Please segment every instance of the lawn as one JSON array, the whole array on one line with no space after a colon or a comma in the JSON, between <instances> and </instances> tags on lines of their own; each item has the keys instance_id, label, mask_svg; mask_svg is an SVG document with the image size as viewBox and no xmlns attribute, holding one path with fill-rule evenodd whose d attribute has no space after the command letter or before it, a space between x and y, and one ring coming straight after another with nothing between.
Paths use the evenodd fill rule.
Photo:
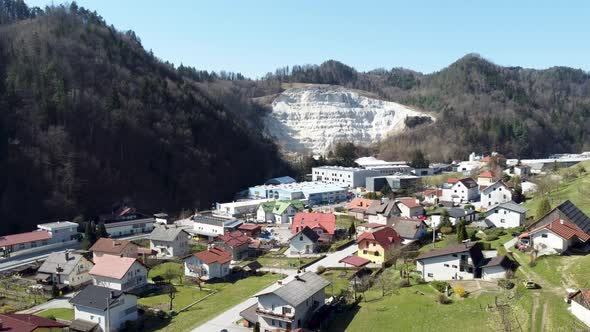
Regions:
<instances>
[{"instance_id":1,"label":"lawn","mask_svg":"<svg viewBox=\"0 0 590 332\"><path fill-rule=\"evenodd\" d=\"M301 259L297 258L268 257L261 257L256 260L264 267L267 268L294 269L298 269L299 267L315 260L317 258L308 258L302 257Z\"/></svg>"},{"instance_id":2,"label":"lawn","mask_svg":"<svg viewBox=\"0 0 590 332\"><path fill-rule=\"evenodd\" d=\"M156 266L149 270L148 277L149 281L150 280L157 276L162 276L162 275L166 270L170 268L173 269L178 269L182 271L182 273L185 273L181 270L183 269L183 265L181 263L173 262L165 262L167 263L160 264ZM179 280L173 280L174 284L175 283L179 282Z\"/></svg>"},{"instance_id":3,"label":"lawn","mask_svg":"<svg viewBox=\"0 0 590 332\"><path fill-rule=\"evenodd\" d=\"M336 227L339 228L348 229L353 222L354 222L356 227L357 227L364 222L351 216L345 215L336 215Z\"/></svg>"},{"instance_id":4,"label":"lawn","mask_svg":"<svg viewBox=\"0 0 590 332\"><path fill-rule=\"evenodd\" d=\"M225 283L207 284L205 287L213 289L218 292L205 300L174 317L170 323L159 331L172 331L176 332L183 331L188 331L213 318L219 314L242 302L266 287L281 279L281 275L268 273L260 276L252 276L238 281L234 283Z\"/></svg>"},{"instance_id":5,"label":"lawn","mask_svg":"<svg viewBox=\"0 0 590 332\"><path fill-rule=\"evenodd\" d=\"M70 321L74 319L74 311L73 309L63 308L57 308L55 309L48 309L37 313L37 315L46 318L53 318L62 320L66 320Z\"/></svg>"},{"instance_id":6,"label":"lawn","mask_svg":"<svg viewBox=\"0 0 590 332\"><path fill-rule=\"evenodd\" d=\"M331 285L326 288L326 296L338 295L340 291L344 289L348 289L349 285L349 279L355 274L356 270L351 269L347 270L328 270L324 273L321 276L331 282Z\"/></svg>"},{"instance_id":7,"label":"lawn","mask_svg":"<svg viewBox=\"0 0 590 332\"><path fill-rule=\"evenodd\" d=\"M176 286L175 297L173 301L173 310L177 311L198 300L209 294L207 291L199 291L198 286ZM138 304L160 309L165 311L169 310L169 305L170 299L168 293L166 292L160 294L143 297L138 300Z\"/></svg>"},{"instance_id":8,"label":"lawn","mask_svg":"<svg viewBox=\"0 0 590 332\"><path fill-rule=\"evenodd\" d=\"M422 253L430 251L434 249L440 249L448 246L453 245L458 243L457 239L457 235L454 233L450 233L452 234L443 235L443 236L442 240L437 240L433 249L433 245L431 242L425 245L419 249L419 252ZM430 240L432 237L431 232L429 236Z\"/></svg>"}]
</instances>

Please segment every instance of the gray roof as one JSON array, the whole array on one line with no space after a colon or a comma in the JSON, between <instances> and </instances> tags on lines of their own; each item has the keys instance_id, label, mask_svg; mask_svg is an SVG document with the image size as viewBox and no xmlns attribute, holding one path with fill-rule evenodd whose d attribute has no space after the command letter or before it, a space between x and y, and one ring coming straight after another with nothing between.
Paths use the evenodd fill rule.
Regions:
<instances>
[{"instance_id":1,"label":"gray roof","mask_svg":"<svg viewBox=\"0 0 590 332\"><path fill-rule=\"evenodd\" d=\"M150 235L150 240L162 241L169 242L175 241L179 234L183 232L188 236L190 235L182 228L178 227L159 226L159 227L154 228Z\"/></svg>"},{"instance_id":2,"label":"gray roof","mask_svg":"<svg viewBox=\"0 0 590 332\"><path fill-rule=\"evenodd\" d=\"M77 264L78 264L83 257L81 254L74 253L72 252L68 252L68 259L66 262L66 252L64 251L62 252L54 252L50 254L38 270L38 272L44 273L48 273L53 274L57 272L58 267L64 270L59 274L69 275Z\"/></svg>"},{"instance_id":3,"label":"gray roof","mask_svg":"<svg viewBox=\"0 0 590 332\"><path fill-rule=\"evenodd\" d=\"M254 323L258 322L258 316L256 312L258 305L256 302L255 304L240 312L240 316L248 321L252 323Z\"/></svg>"},{"instance_id":4,"label":"gray roof","mask_svg":"<svg viewBox=\"0 0 590 332\"><path fill-rule=\"evenodd\" d=\"M482 267L486 267L501 266L506 269L511 269L514 265L514 264L510 259L503 255L498 255L488 260L486 260L486 264Z\"/></svg>"},{"instance_id":5,"label":"gray roof","mask_svg":"<svg viewBox=\"0 0 590 332\"><path fill-rule=\"evenodd\" d=\"M497 208L502 208L513 211L519 213L526 213L529 209L512 201L511 201L509 202L502 203L493 208L488 211L488 215L490 213Z\"/></svg>"},{"instance_id":6,"label":"gray roof","mask_svg":"<svg viewBox=\"0 0 590 332\"><path fill-rule=\"evenodd\" d=\"M52 222L48 223L40 224L37 226L42 226L48 228L54 229L58 229L68 227L78 227L78 224L76 223L71 222L67 221L58 221L56 222Z\"/></svg>"},{"instance_id":7,"label":"gray roof","mask_svg":"<svg viewBox=\"0 0 590 332\"><path fill-rule=\"evenodd\" d=\"M193 218L194 222L218 226L224 226L224 223L237 221L237 219L233 218L227 218L210 215L202 215L198 214L200 215L195 215Z\"/></svg>"},{"instance_id":8,"label":"gray roof","mask_svg":"<svg viewBox=\"0 0 590 332\"><path fill-rule=\"evenodd\" d=\"M77 319L73 320L69 327L71 331L78 331L89 332L94 330L94 328L99 324L96 322L94 322L81 319Z\"/></svg>"},{"instance_id":9,"label":"gray roof","mask_svg":"<svg viewBox=\"0 0 590 332\"><path fill-rule=\"evenodd\" d=\"M144 218L142 219L127 220L121 221L117 221L104 223L106 229L111 228L117 227L128 226L138 224L142 224L155 223L155 219L153 218Z\"/></svg>"},{"instance_id":10,"label":"gray roof","mask_svg":"<svg viewBox=\"0 0 590 332\"><path fill-rule=\"evenodd\" d=\"M476 247L476 242L468 242L466 243L462 243L441 248L422 253L417 258L417 260L428 258L443 256L460 253L472 251L472 248Z\"/></svg>"},{"instance_id":11,"label":"gray roof","mask_svg":"<svg viewBox=\"0 0 590 332\"><path fill-rule=\"evenodd\" d=\"M123 292L104 287L97 286L93 285L89 285L73 297L70 301L73 305L77 305L100 310L107 310L107 299L109 299L109 305L116 301L120 296L124 294Z\"/></svg>"},{"instance_id":12,"label":"gray roof","mask_svg":"<svg viewBox=\"0 0 590 332\"><path fill-rule=\"evenodd\" d=\"M412 239L416 238L416 235L420 229L419 226L424 223L422 220L416 219L415 221L411 220L404 219L400 219L395 221L394 220L394 224L393 228L402 238L407 239Z\"/></svg>"},{"instance_id":13,"label":"gray roof","mask_svg":"<svg viewBox=\"0 0 590 332\"><path fill-rule=\"evenodd\" d=\"M296 277L291 281L283 286L271 292L284 300L289 304L294 307L302 303L329 285L329 281L310 271ZM265 294L258 294L258 296L262 296Z\"/></svg>"},{"instance_id":14,"label":"gray roof","mask_svg":"<svg viewBox=\"0 0 590 332\"><path fill-rule=\"evenodd\" d=\"M306 226L299 232L293 236L288 240L290 240L296 237L300 234L304 235L305 236L310 240L313 242L317 242L320 236L314 231L310 228Z\"/></svg>"},{"instance_id":15,"label":"gray roof","mask_svg":"<svg viewBox=\"0 0 590 332\"><path fill-rule=\"evenodd\" d=\"M366 214L371 215L376 215L378 214L386 216L384 217L389 217L397 215L401 213L394 200L387 200L383 202L379 201L373 202L369 207L366 212Z\"/></svg>"},{"instance_id":16,"label":"gray roof","mask_svg":"<svg viewBox=\"0 0 590 332\"><path fill-rule=\"evenodd\" d=\"M450 217L455 218L461 218L469 215L477 213L473 210L466 210L462 208L451 208L447 209L448 212Z\"/></svg>"}]
</instances>

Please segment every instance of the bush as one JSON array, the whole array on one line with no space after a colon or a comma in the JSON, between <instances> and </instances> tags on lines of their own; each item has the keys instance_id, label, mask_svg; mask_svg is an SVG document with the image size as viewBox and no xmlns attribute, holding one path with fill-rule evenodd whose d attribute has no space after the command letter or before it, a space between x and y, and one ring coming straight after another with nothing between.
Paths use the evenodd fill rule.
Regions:
<instances>
[{"instance_id":1,"label":"bush","mask_svg":"<svg viewBox=\"0 0 590 332\"><path fill-rule=\"evenodd\" d=\"M452 233L453 232L453 228L449 226L444 226L440 228L440 232L443 234L447 235Z\"/></svg>"},{"instance_id":2,"label":"bush","mask_svg":"<svg viewBox=\"0 0 590 332\"><path fill-rule=\"evenodd\" d=\"M443 293L446 291L447 287L450 287L450 285L448 282L442 281L432 281L430 284L432 287L441 293Z\"/></svg>"},{"instance_id":3,"label":"bush","mask_svg":"<svg viewBox=\"0 0 590 332\"><path fill-rule=\"evenodd\" d=\"M421 277L420 277L416 279L417 284L424 284L427 282Z\"/></svg>"},{"instance_id":4,"label":"bush","mask_svg":"<svg viewBox=\"0 0 590 332\"><path fill-rule=\"evenodd\" d=\"M528 263L529 267L533 267L532 268L536 266L537 264L536 260L533 260Z\"/></svg>"},{"instance_id":5,"label":"bush","mask_svg":"<svg viewBox=\"0 0 590 332\"><path fill-rule=\"evenodd\" d=\"M454 293L458 295L458 296L462 298L466 297L467 293L462 285L458 285L453 288Z\"/></svg>"},{"instance_id":6,"label":"bush","mask_svg":"<svg viewBox=\"0 0 590 332\"><path fill-rule=\"evenodd\" d=\"M471 241L475 241L479 239L476 237L477 231L478 230L471 229L467 231L468 237Z\"/></svg>"},{"instance_id":7,"label":"bush","mask_svg":"<svg viewBox=\"0 0 590 332\"><path fill-rule=\"evenodd\" d=\"M437 297L437 302L444 305L452 303L452 300L444 294L440 293L439 293Z\"/></svg>"},{"instance_id":8,"label":"bush","mask_svg":"<svg viewBox=\"0 0 590 332\"><path fill-rule=\"evenodd\" d=\"M491 243L487 243L483 242L485 243L481 243L481 249L484 250L491 250Z\"/></svg>"},{"instance_id":9,"label":"bush","mask_svg":"<svg viewBox=\"0 0 590 332\"><path fill-rule=\"evenodd\" d=\"M498 280L498 286L499 286L506 289L511 289L515 286L514 282L511 281L507 279L502 279Z\"/></svg>"},{"instance_id":10,"label":"bush","mask_svg":"<svg viewBox=\"0 0 590 332\"><path fill-rule=\"evenodd\" d=\"M464 207L465 210L473 210L475 209L473 205L469 204L466 204Z\"/></svg>"},{"instance_id":11,"label":"bush","mask_svg":"<svg viewBox=\"0 0 590 332\"><path fill-rule=\"evenodd\" d=\"M410 282L406 279L404 279L400 281L399 286L402 287L409 287L411 286Z\"/></svg>"},{"instance_id":12,"label":"bush","mask_svg":"<svg viewBox=\"0 0 590 332\"><path fill-rule=\"evenodd\" d=\"M320 266L317 267L317 274L322 274L326 271L326 267L320 265Z\"/></svg>"},{"instance_id":13,"label":"bush","mask_svg":"<svg viewBox=\"0 0 590 332\"><path fill-rule=\"evenodd\" d=\"M498 239L499 237L496 235L488 235L484 237L484 240L487 241L493 241Z\"/></svg>"}]
</instances>

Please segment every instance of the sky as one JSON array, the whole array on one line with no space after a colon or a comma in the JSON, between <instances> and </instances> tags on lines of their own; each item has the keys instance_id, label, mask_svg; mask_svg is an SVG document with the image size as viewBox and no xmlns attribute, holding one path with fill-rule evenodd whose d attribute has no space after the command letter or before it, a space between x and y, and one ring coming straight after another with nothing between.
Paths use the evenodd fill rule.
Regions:
<instances>
[{"instance_id":1,"label":"sky","mask_svg":"<svg viewBox=\"0 0 590 332\"><path fill-rule=\"evenodd\" d=\"M141 38L143 46L163 60L207 70L240 72L251 78L257 78L280 67L305 64L317 64L330 59L338 60L361 71L383 68L403 67L426 73L440 70L468 53L476 53L499 65L542 69L558 65L590 70L590 1L509 1L505 0L481 1L399 1L259 0L196 0L155 1L149 0L77 0L78 5L98 12L109 24L113 24L118 30L133 30ZM61 1L25 0L30 7L64 3Z\"/></svg>"}]
</instances>

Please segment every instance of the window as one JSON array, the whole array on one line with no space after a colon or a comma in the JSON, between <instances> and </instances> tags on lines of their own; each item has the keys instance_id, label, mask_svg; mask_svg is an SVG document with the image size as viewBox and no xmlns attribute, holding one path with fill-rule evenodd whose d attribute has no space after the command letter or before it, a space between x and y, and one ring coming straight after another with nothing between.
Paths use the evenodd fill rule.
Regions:
<instances>
[{"instance_id":1,"label":"window","mask_svg":"<svg viewBox=\"0 0 590 332\"><path fill-rule=\"evenodd\" d=\"M453 254L452 256L454 257L458 257L457 254Z\"/></svg>"},{"instance_id":2,"label":"window","mask_svg":"<svg viewBox=\"0 0 590 332\"><path fill-rule=\"evenodd\" d=\"M271 325L274 326L275 324L275 320L273 319L271 319Z\"/></svg>"},{"instance_id":3,"label":"window","mask_svg":"<svg viewBox=\"0 0 590 332\"><path fill-rule=\"evenodd\" d=\"M290 314L291 312L291 308L287 307L283 307L282 310L283 310L283 314Z\"/></svg>"},{"instance_id":4,"label":"window","mask_svg":"<svg viewBox=\"0 0 590 332\"><path fill-rule=\"evenodd\" d=\"M375 251L374 254L376 256L380 256L380 255L379 251Z\"/></svg>"},{"instance_id":5,"label":"window","mask_svg":"<svg viewBox=\"0 0 590 332\"><path fill-rule=\"evenodd\" d=\"M427 276L429 277L433 277L433 273L428 273Z\"/></svg>"},{"instance_id":6,"label":"window","mask_svg":"<svg viewBox=\"0 0 590 332\"><path fill-rule=\"evenodd\" d=\"M500 221L501 223L505 223L505 219L501 219Z\"/></svg>"},{"instance_id":7,"label":"window","mask_svg":"<svg viewBox=\"0 0 590 332\"><path fill-rule=\"evenodd\" d=\"M457 268L457 265L452 265L452 268Z\"/></svg>"},{"instance_id":8,"label":"window","mask_svg":"<svg viewBox=\"0 0 590 332\"><path fill-rule=\"evenodd\" d=\"M363 250L363 254L366 254L364 255L368 254L368 251L367 250Z\"/></svg>"},{"instance_id":9,"label":"window","mask_svg":"<svg viewBox=\"0 0 590 332\"><path fill-rule=\"evenodd\" d=\"M549 236L546 234L542 234L541 236L542 238L546 238Z\"/></svg>"},{"instance_id":10,"label":"window","mask_svg":"<svg viewBox=\"0 0 590 332\"><path fill-rule=\"evenodd\" d=\"M300 236L299 240L302 241L303 241L303 236Z\"/></svg>"},{"instance_id":11,"label":"window","mask_svg":"<svg viewBox=\"0 0 590 332\"><path fill-rule=\"evenodd\" d=\"M449 264L444 264L445 267L449 267Z\"/></svg>"}]
</instances>

